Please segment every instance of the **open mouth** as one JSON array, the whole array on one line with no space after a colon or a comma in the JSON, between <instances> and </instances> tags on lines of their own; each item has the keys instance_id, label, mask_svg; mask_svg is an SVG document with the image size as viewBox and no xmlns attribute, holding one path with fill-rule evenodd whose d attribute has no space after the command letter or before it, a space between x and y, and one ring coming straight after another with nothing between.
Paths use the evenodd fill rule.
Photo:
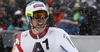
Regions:
<instances>
[{"instance_id":1,"label":"open mouth","mask_svg":"<svg viewBox=\"0 0 100 52\"><path fill-rule=\"evenodd\" d=\"M46 25L43 23L38 23L36 27L39 28L44 28Z\"/></svg>"}]
</instances>

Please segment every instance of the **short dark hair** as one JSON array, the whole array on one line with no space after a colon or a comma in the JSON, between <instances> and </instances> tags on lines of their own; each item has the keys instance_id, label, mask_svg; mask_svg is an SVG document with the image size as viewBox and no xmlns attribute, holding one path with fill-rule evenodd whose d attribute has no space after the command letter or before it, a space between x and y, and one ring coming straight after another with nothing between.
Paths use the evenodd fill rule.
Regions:
<instances>
[{"instance_id":1,"label":"short dark hair","mask_svg":"<svg viewBox=\"0 0 100 52\"><path fill-rule=\"evenodd\" d=\"M60 4L58 2L54 2L53 5L53 9L60 9Z\"/></svg>"}]
</instances>

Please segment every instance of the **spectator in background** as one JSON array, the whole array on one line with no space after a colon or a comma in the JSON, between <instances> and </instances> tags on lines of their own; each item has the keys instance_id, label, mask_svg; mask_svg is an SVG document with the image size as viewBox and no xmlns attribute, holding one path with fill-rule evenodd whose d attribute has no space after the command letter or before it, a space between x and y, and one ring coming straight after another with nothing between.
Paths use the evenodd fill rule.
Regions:
<instances>
[{"instance_id":1,"label":"spectator in background","mask_svg":"<svg viewBox=\"0 0 100 52\"><path fill-rule=\"evenodd\" d=\"M5 16L6 16L6 12L5 12L4 8L0 8L0 30L7 30L7 20Z\"/></svg>"},{"instance_id":2,"label":"spectator in background","mask_svg":"<svg viewBox=\"0 0 100 52\"><path fill-rule=\"evenodd\" d=\"M80 4L79 3L75 3L74 8L74 13L73 17L75 21L78 21L80 17L80 14L78 10L79 10L80 6Z\"/></svg>"},{"instance_id":3,"label":"spectator in background","mask_svg":"<svg viewBox=\"0 0 100 52\"><path fill-rule=\"evenodd\" d=\"M9 0L9 2L7 10L9 10L7 13L8 16L12 18L13 16L14 18L14 13L18 8L18 6L16 6L15 0Z\"/></svg>"},{"instance_id":4,"label":"spectator in background","mask_svg":"<svg viewBox=\"0 0 100 52\"><path fill-rule=\"evenodd\" d=\"M60 4L56 2L53 4L53 17L55 25L55 26L59 26L58 25L61 19L63 19L63 14L60 10Z\"/></svg>"},{"instance_id":5,"label":"spectator in background","mask_svg":"<svg viewBox=\"0 0 100 52\"><path fill-rule=\"evenodd\" d=\"M79 35L79 29L78 22L73 19L73 11L71 10L66 10L64 14L64 19L61 20L58 26L58 28L62 28L64 30L70 35Z\"/></svg>"},{"instance_id":6,"label":"spectator in background","mask_svg":"<svg viewBox=\"0 0 100 52\"><path fill-rule=\"evenodd\" d=\"M14 12L18 9L16 5L15 0L9 0L7 11L7 18L6 18L8 21L8 27L11 23L12 25L12 22L14 18L13 19L14 15Z\"/></svg>"},{"instance_id":7,"label":"spectator in background","mask_svg":"<svg viewBox=\"0 0 100 52\"><path fill-rule=\"evenodd\" d=\"M69 0L60 0L60 5L68 7L68 4Z\"/></svg>"},{"instance_id":8,"label":"spectator in background","mask_svg":"<svg viewBox=\"0 0 100 52\"><path fill-rule=\"evenodd\" d=\"M3 2L3 0L0 0L0 8L2 8L5 12L7 15L5 16L6 20L5 19L7 28L9 25L10 23L11 25L12 20L12 16L10 16L14 14L12 12L15 10L11 9L11 6L10 8L9 3L8 5ZM10 5L12 5L11 3Z\"/></svg>"},{"instance_id":9,"label":"spectator in background","mask_svg":"<svg viewBox=\"0 0 100 52\"><path fill-rule=\"evenodd\" d=\"M88 6L88 3L86 2L82 4L83 8L82 12L83 10L83 14L85 14L85 20L81 22L80 30L80 34L83 35L91 35L96 34L92 32L96 32L94 31L97 30L99 27L99 23L100 25L99 20L100 19L97 14L97 10L94 6L92 7ZM98 25L97 26L97 24L98 24Z\"/></svg>"},{"instance_id":10,"label":"spectator in background","mask_svg":"<svg viewBox=\"0 0 100 52\"><path fill-rule=\"evenodd\" d=\"M68 4L69 0L60 0L60 3L61 7L60 8L62 12L65 12L66 9L68 9ZM70 8L69 7L69 9L70 9Z\"/></svg>"},{"instance_id":11,"label":"spectator in background","mask_svg":"<svg viewBox=\"0 0 100 52\"><path fill-rule=\"evenodd\" d=\"M75 4L77 1L75 0L69 0L68 5L67 6L71 9L73 9Z\"/></svg>"},{"instance_id":12,"label":"spectator in background","mask_svg":"<svg viewBox=\"0 0 100 52\"><path fill-rule=\"evenodd\" d=\"M5 10L6 14L9 10L6 9L8 9L8 5L6 4L1 0L0 1L0 8L3 8Z\"/></svg>"},{"instance_id":13,"label":"spectator in background","mask_svg":"<svg viewBox=\"0 0 100 52\"><path fill-rule=\"evenodd\" d=\"M18 7L18 8L23 9L24 8L25 0L15 0L16 4Z\"/></svg>"},{"instance_id":14,"label":"spectator in background","mask_svg":"<svg viewBox=\"0 0 100 52\"><path fill-rule=\"evenodd\" d=\"M18 10L15 12L15 18L12 24L10 26L9 24L8 30L17 30L21 31L24 30L28 30L28 26L27 25L23 23L22 18L22 12Z\"/></svg>"}]
</instances>

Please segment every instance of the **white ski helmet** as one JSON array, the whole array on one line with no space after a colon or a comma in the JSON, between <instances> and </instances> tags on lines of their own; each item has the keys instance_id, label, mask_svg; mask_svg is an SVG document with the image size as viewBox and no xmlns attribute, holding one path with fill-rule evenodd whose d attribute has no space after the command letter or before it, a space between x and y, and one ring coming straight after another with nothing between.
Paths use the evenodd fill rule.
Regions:
<instances>
[{"instance_id":1,"label":"white ski helmet","mask_svg":"<svg viewBox=\"0 0 100 52\"><path fill-rule=\"evenodd\" d=\"M34 25L33 27L31 19L34 19L33 14L34 16L34 12L41 11L45 11L46 13L46 17L50 16L49 15L49 13L44 3L43 3L39 1L34 1L30 3L26 6L25 14L26 18L26 19L29 25L31 25L34 29ZM47 19L48 19L48 18L47 17Z\"/></svg>"},{"instance_id":2,"label":"white ski helmet","mask_svg":"<svg viewBox=\"0 0 100 52\"><path fill-rule=\"evenodd\" d=\"M40 11L39 10L41 11L42 10L47 12L47 16L49 16L49 13L44 3L43 3L39 1L34 1L30 3L26 6L25 16L29 16L33 17L33 13L36 11Z\"/></svg>"}]
</instances>

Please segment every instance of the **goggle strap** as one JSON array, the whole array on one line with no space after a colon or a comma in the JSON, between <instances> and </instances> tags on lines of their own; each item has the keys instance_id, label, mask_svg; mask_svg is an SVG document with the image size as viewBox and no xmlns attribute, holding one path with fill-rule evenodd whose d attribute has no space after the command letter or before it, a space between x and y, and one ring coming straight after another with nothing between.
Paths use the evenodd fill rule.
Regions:
<instances>
[{"instance_id":1,"label":"goggle strap","mask_svg":"<svg viewBox=\"0 0 100 52\"><path fill-rule=\"evenodd\" d=\"M34 30L34 25L33 27L31 17L27 18L29 19L29 23Z\"/></svg>"}]
</instances>

